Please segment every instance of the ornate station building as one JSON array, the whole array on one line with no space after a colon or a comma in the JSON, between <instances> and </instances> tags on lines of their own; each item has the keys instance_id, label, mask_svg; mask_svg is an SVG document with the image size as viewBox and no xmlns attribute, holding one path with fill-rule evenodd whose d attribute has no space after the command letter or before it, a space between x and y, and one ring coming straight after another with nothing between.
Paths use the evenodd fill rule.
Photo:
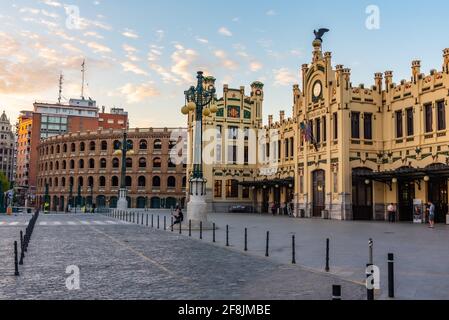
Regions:
<instances>
[{"instance_id":1,"label":"ornate station building","mask_svg":"<svg viewBox=\"0 0 449 320\"><path fill-rule=\"evenodd\" d=\"M225 87L223 97L218 102L218 112L207 118L206 128L232 129L226 136L220 134L214 156L220 161L205 166L211 210L227 211L230 206L238 204L248 206L257 212L269 212L272 205L292 204L294 216L309 218L314 217L347 220L386 220L386 208L391 202L397 206L399 221L413 221L414 204L432 202L436 205L437 221L444 222L448 211L449 148L448 114L447 109L449 95L449 48L443 51L443 68L423 75L419 61L413 61L411 67L411 79L394 83L392 71L374 74L374 85L367 87L363 85L353 86L351 79L351 70L341 65L333 67L331 52L322 52L322 40L317 37L313 43L313 55L311 63L302 65L302 86L293 86L293 118L285 118L285 113L281 111L279 121L275 122L270 115L268 125L262 126L263 83L255 82L251 87L251 96L246 96L243 88L235 90ZM232 134L237 128L242 130L257 129L257 152L264 154L269 158L255 164L247 163L247 145L252 142L245 142L244 163L237 164L235 152L231 144L225 151L221 146L227 140L238 140L237 136ZM189 117L189 131L194 127L193 117Z\"/></svg>"},{"instance_id":2,"label":"ornate station building","mask_svg":"<svg viewBox=\"0 0 449 320\"><path fill-rule=\"evenodd\" d=\"M64 211L68 209L69 205L73 208L93 205L97 208L109 207L114 209L117 204L120 185L122 162L121 156L116 151L120 149L122 144L124 131L110 128L92 132L74 133L51 137L40 144L38 151L37 197L40 207L47 200L50 204L50 211ZM169 208L174 207L178 204L184 205L186 185L185 166L171 162L170 151L178 142L178 133L180 129L152 128L148 129L128 129L128 145L132 147L132 152L128 152L126 160L126 183L128 190L128 204L130 208Z\"/></svg>"}]
</instances>

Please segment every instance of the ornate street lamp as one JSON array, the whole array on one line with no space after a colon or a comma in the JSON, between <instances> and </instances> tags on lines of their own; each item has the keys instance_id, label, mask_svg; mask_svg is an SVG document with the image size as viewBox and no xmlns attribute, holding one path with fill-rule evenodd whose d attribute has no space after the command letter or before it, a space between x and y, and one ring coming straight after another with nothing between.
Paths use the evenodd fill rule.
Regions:
<instances>
[{"instance_id":1,"label":"ornate street lamp","mask_svg":"<svg viewBox=\"0 0 449 320\"><path fill-rule=\"evenodd\" d=\"M119 199L117 205L118 210L128 210L127 192L128 194L126 183L126 163L127 155L132 155L134 154L133 150L133 146L128 142L127 137L127 132L125 131L123 135L123 140L122 144L121 149L114 151L114 155L118 156L122 155L121 178L119 194Z\"/></svg>"},{"instance_id":2,"label":"ornate street lamp","mask_svg":"<svg viewBox=\"0 0 449 320\"><path fill-rule=\"evenodd\" d=\"M195 124L194 130L193 155L193 170L189 179L190 193L190 200L187 209L188 217L186 221L191 221L193 227L197 228L202 221L203 228L209 228L207 220L206 187L207 180L204 178L203 169L203 158L202 160L203 148L202 138L203 132L203 118L217 112L217 108L214 103L216 90L214 85L216 80L211 77L204 78L202 70L197 73L197 84L196 88L193 86L185 92L186 105L181 110L184 115L188 115L193 111Z\"/></svg>"}]
</instances>

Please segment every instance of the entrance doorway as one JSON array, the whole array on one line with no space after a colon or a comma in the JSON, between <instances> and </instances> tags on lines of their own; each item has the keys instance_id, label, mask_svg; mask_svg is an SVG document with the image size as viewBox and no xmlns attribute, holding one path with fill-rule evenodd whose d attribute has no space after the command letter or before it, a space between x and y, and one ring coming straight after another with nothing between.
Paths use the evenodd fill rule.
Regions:
<instances>
[{"instance_id":1,"label":"entrance doorway","mask_svg":"<svg viewBox=\"0 0 449 320\"><path fill-rule=\"evenodd\" d=\"M408 222L413 221L413 201L415 198L415 183L411 182L399 181L398 184L398 203L399 217L399 221Z\"/></svg>"},{"instance_id":2,"label":"entrance doorway","mask_svg":"<svg viewBox=\"0 0 449 320\"><path fill-rule=\"evenodd\" d=\"M439 179L432 178L429 184L428 194L428 198L435 206L435 223L446 223L446 215L448 212L448 182L447 178L443 178Z\"/></svg>"},{"instance_id":3,"label":"entrance doorway","mask_svg":"<svg viewBox=\"0 0 449 320\"><path fill-rule=\"evenodd\" d=\"M353 174L352 191L353 213L353 220L369 221L373 219L373 184L370 180L368 185L365 179L358 177L361 174L366 173L370 173L373 171L363 168L358 169L354 169Z\"/></svg>"},{"instance_id":4,"label":"entrance doorway","mask_svg":"<svg viewBox=\"0 0 449 320\"><path fill-rule=\"evenodd\" d=\"M265 188L262 192L263 193L262 208L262 213L268 213L269 211L269 190Z\"/></svg>"},{"instance_id":5,"label":"entrance doorway","mask_svg":"<svg viewBox=\"0 0 449 320\"><path fill-rule=\"evenodd\" d=\"M313 200L312 217L322 217L322 212L325 208L325 171L323 170L318 170L313 172Z\"/></svg>"}]
</instances>

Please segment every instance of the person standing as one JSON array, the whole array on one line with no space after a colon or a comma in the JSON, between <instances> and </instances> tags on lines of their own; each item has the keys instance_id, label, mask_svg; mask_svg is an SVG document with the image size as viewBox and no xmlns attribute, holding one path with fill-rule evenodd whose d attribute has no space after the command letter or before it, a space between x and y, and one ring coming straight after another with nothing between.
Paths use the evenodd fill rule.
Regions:
<instances>
[{"instance_id":1,"label":"person standing","mask_svg":"<svg viewBox=\"0 0 449 320\"><path fill-rule=\"evenodd\" d=\"M435 229L435 206L430 200L428 204L429 206L429 228Z\"/></svg>"},{"instance_id":2,"label":"person standing","mask_svg":"<svg viewBox=\"0 0 449 320\"><path fill-rule=\"evenodd\" d=\"M390 223L394 223L396 219L395 220L396 214L396 208L393 203L390 203L390 204L387 209L388 213L388 218Z\"/></svg>"}]
</instances>

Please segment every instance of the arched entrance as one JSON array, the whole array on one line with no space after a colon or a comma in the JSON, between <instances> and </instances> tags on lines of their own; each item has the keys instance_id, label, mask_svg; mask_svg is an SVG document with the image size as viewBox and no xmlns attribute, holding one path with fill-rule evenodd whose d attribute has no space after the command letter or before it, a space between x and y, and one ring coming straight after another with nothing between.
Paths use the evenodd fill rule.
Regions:
<instances>
[{"instance_id":1,"label":"arched entrance","mask_svg":"<svg viewBox=\"0 0 449 320\"><path fill-rule=\"evenodd\" d=\"M161 199L158 197L153 197L150 202L151 206L150 205L151 209L160 209L161 207Z\"/></svg>"},{"instance_id":2,"label":"arched entrance","mask_svg":"<svg viewBox=\"0 0 449 320\"><path fill-rule=\"evenodd\" d=\"M117 208L117 206L118 198L114 196L112 197L110 197L109 206L109 207L113 209Z\"/></svg>"},{"instance_id":3,"label":"arched entrance","mask_svg":"<svg viewBox=\"0 0 449 320\"><path fill-rule=\"evenodd\" d=\"M352 195L353 219L356 220L369 221L373 219L373 181L362 178L365 173L366 174L372 173L372 170L365 168L357 168L353 170Z\"/></svg>"},{"instance_id":4,"label":"arched entrance","mask_svg":"<svg viewBox=\"0 0 449 320\"><path fill-rule=\"evenodd\" d=\"M57 196L53 196L52 207L52 211L56 211L54 212L58 211L59 202L59 198Z\"/></svg>"},{"instance_id":5,"label":"arched entrance","mask_svg":"<svg viewBox=\"0 0 449 320\"><path fill-rule=\"evenodd\" d=\"M64 212L66 210L65 205L65 200L64 196L60 196L59 207L59 211Z\"/></svg>"},{"instance_id":6,"label":"arched entrance","mask_svg":"<svg viewBox=\"0 0 449 320\"><path fill-rule=\"evenodd\" d=\"M432 202L435 206L435 223L446 223L446 215L448 212L448 178L444 176L432 176L429 181L428 186L428 200ZM426 168L432 169L432 167L437 167L442 165L440 164L434 164Z\"/></svg>"},{"instance_id":7,"label":"arched entrance","mask_svg":"<svg viewBox=\"0 0 449 320\"><path fill-rule=\"evenodd\" d=\"M136 205L137 209L142 209L146 208L146 201L145 197L138 197L136 201Z\"/></svg>"},{"instance_id":8,"label":"arched entrance","mask_svg":"<svg viewBox=\"0 0 449 320\"><path fill-rule=\"evenodd\" d=\"M317 170L312 173L312 192L313 198L312 217L322 217L322 212L325 208L325 170Z\"/></svg>"},{"instance_id":9,"label":"arched entrance","mask_svg":"<svg viewBox=\"0 0 449 320\"><path fill-rule=\"evenodd\" d=\"M171 197L170 197L166 199L166 208L175 208L177 204L177 200L175 198Z\"/></svg>"},{"instance_id":10,"label":"arched entrance","mask_svg":"<svg viewBox=\"0 0 449 320\"><path fill-rule=\"evenodd\" d=\"M100 196L97 196L96 200L96 204L97 208L105 208L106 206L106 197L102 195L98 195Z\"/></svg>"}]
</instances>

